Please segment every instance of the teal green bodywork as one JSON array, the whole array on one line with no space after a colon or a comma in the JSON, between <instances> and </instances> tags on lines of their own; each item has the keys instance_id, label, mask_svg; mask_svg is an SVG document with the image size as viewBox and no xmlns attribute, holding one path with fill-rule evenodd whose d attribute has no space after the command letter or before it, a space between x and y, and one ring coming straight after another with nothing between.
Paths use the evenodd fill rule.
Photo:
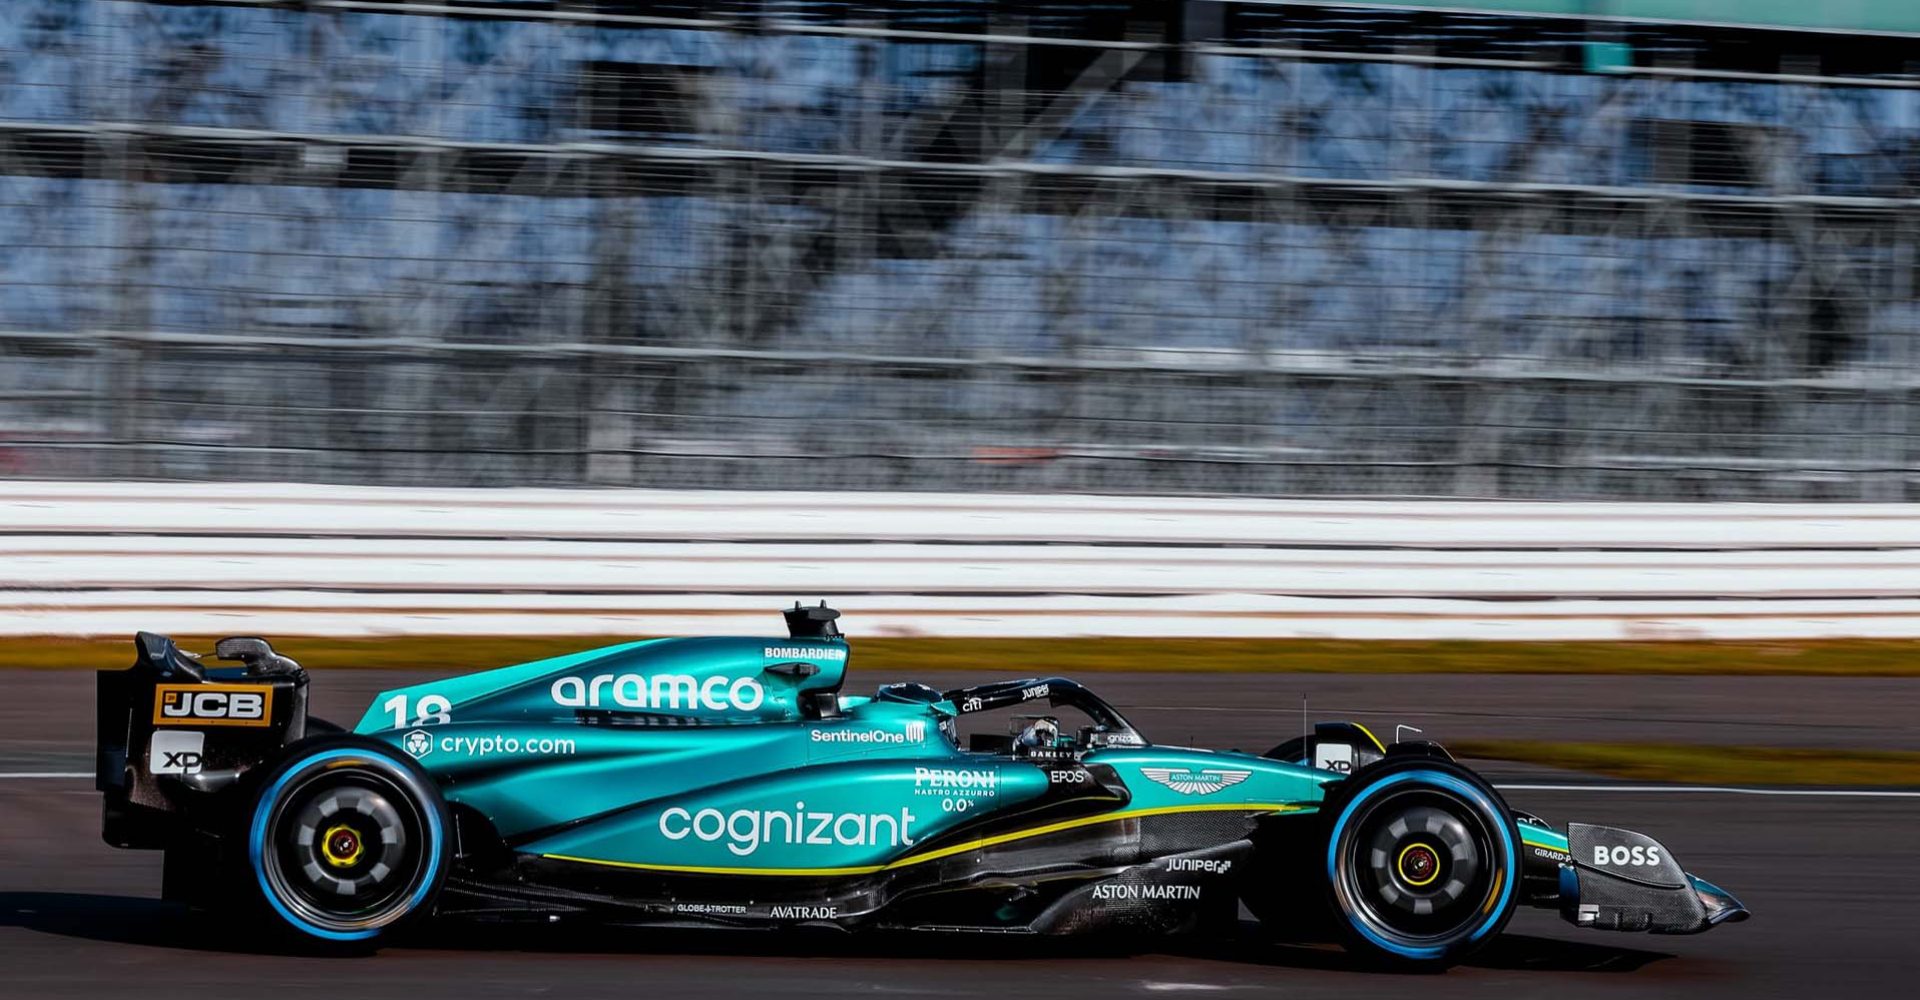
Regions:
<instances>
[{"instance_id":1,"label":"teal green bodywork","mask_svg":"<svg viewBox=\"0 0 1920 1000\"><path fill-rule=\"evenodd\" d=\"M1053 770L1006 756L962 751L950 736L955 706L943 701L908 701L836 696L849 659L846 642L836 639L685 638L625 644L382 692L354 730L405 750L438 779L448 801L476 811L519 851L545 857L627 867L723 874L829 874L872 871L927 859L929 841L984 813L1012 812L1046 794L1050 780L1074 780L1072 764ZM1104 748L1085 754L1081 764L1111 766L1131 793L1108 814L1073 821L1082 824L1177 812L1275 812L1312 810L1335 775L1300 765L1239 754L1154 746ZM1226 768L1239 778L1228 787L1186 792L1143 778L1143 769L1183 772ZM803 697L834 697L838 718L803 718ZM596 712L617 723L622 713L645 714L650 724L597 724Z\"/></svg>"},{"instance_id":2,"label":"teal green bodywork","mask_svg":"<svg viewBox=\"0 0 1920 1000\"><path fill-rule=\"evenodd\" d=\"M799 720L798 698L805 692L837 690L844 676L849 650L844 640L699 637L632 642L381 692L354 730L365 735L421 722L418 707L427 698L445 699L453 717L480 715L494 721L577 721L556 698L555 684L577 680L581 686L564 693L581 695L585 703L574 707L612 710L635 709L706 725ZM651 683L640 699L621 679L642 676L652 681L664 676L681 676L702 684L722 681L703 693L731 702L718 708L712 699L689 706L683 696L671 704L651 705L657 691ZM802 662L817 671L803 678L768 673L769 667ZM743 681L761 690L758 699L725 699L727 691ZM403 721L396 719L388 706L395 697L407 698Z\"/></svg>"},{"instance_id":3,"label":"teal green bodywork","mask_svg":"<svg viewBox=\"0 0 1920 1000\"><path fill-rule=\"evenodd\" d=\"M1522 844L1530 848L1539 848L1564 854L1570 850L1566 834L1535 824L1522 824L1520 828Z\"/></svg>"}]
</instances>

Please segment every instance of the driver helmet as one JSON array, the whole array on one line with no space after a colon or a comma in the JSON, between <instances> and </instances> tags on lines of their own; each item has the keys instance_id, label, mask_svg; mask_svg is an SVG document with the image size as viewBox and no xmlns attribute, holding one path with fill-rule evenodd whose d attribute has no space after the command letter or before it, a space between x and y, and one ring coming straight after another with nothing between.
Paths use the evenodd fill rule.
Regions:
<instances>
[{"instance_id":1,"label":"driver helmet","mask_svg":"<svg viewBox=\"0 0 1920 1000\"><path fill-rule=\"evenodd\" d=\"M1020 734L1017 741L1022 747L1050 748L1057 745L1059 732L1057 722L1050 718L1036 718Z\"/></svg>"}]
</instances>

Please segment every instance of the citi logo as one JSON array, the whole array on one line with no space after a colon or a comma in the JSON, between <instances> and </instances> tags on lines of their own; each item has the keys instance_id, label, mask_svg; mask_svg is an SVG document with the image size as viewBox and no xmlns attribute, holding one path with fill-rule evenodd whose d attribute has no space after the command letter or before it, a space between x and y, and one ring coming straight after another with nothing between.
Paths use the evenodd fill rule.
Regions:
<instances>
[{"instance_id":1,"label":"citi logo","mask_svg":"<svg viewBox=\"0 0 1920 1000\"><path fill-rule=\"evenodd\" d=\"M1593 850L1593 864L1598 865L1627 866L1657 866L1663 863L1658 847L1632 846L1615 846L1611 847L1596 845Z\"/></svg>"},{"instance_id":2,"label":"citi logo","mask_svg":"<svg viewBox=\"0 0 1920 1000\"><path fill-rule=\"evenodd\" d=\"M556 679L551 686L551 698L557 705L570 708L598 708L608 704L624 708L691 709L754 711L764 703L765 691L753 677L731 678L718 674L702 680L689 675L655 674L651 678L629 672L621 675L603 674L588 679L569 676Z\"/></svg>"}]
</instances>

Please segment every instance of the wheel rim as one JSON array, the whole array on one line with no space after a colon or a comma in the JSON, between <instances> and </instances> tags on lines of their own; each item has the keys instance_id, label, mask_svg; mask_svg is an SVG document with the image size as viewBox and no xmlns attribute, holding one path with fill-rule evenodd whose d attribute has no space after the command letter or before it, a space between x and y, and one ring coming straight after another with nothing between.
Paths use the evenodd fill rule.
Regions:
<instances>
[{"instance_id":1,"label":"wheel rim","mask_svg":"<svg viewBox=\"0 0 1920 1000\"><path fill-rule=\"evenodd\" d=\"M391 776L371 767L350 765L312 771L291 780L267 816L260 854L261 872L266 889L299 921L332 932L371 931L407 914L429 870L431 843L428 820L407 788Z\"/></svg>"},{"instance_id":2,"label":"wheel rim","mask_svg":"<svg viewBox=\"0 0 1920 1000\"><path fill-rule=\"evenodd\" d=\"M1336 887L1351 918L1385 942L1410 950L1443 949L1470 936L1492 911L1504 877L1496 851L1497 832L1482 811L1444 791L1418 786L1385 792L1350 816L1342 831Z\"/></svg>"}]
</instances>

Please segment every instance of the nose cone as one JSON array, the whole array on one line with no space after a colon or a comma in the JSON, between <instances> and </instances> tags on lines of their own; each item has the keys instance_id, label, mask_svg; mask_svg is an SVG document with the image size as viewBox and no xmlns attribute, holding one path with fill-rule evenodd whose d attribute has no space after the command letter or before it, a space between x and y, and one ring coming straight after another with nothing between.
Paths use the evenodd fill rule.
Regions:
<instances>
[{"instance_id":1,"label":"nose cone","mask_svg":"<svg viewBox=\"0 0 1920 1000\"><path fill-rule=\"evenodd\" d=\"M1707 926L1716 926L1722 923L1736 923L1749 919L1752 915L1736 897L1710 882L1690 874L1688 878L1692 887L1705 909Z\"/></svg>"}]
</instances>

